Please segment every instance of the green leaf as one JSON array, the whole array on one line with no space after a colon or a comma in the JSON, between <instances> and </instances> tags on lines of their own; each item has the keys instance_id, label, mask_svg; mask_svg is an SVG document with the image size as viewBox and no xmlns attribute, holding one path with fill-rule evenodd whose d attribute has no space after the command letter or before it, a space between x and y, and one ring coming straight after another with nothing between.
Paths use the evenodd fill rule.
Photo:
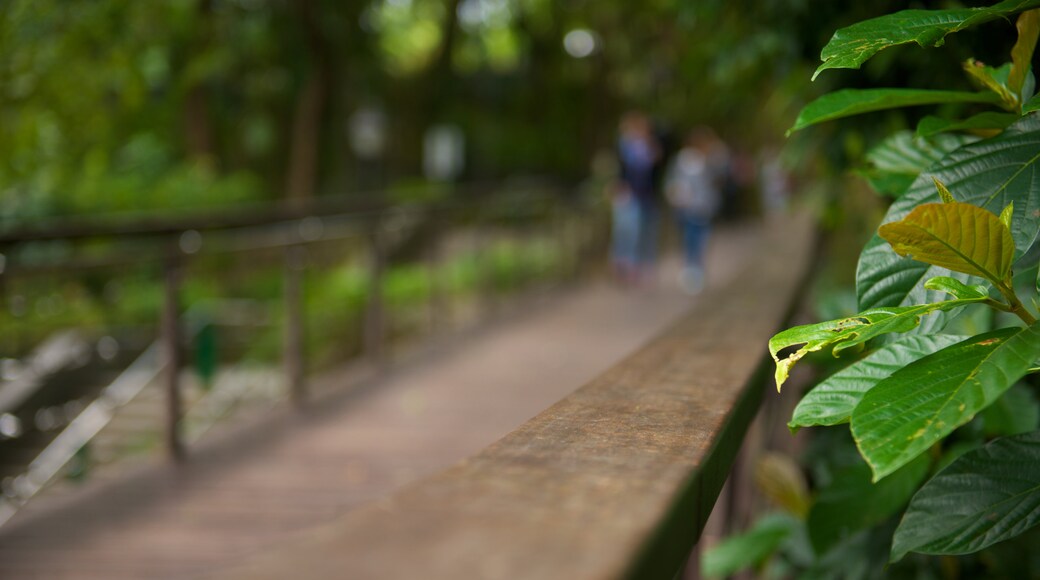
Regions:
<instances>
[{"instance_id":1,"label":"green leaf","mask_svg":"<svg viewBox=\"0 0 1040 580\"><path fill-rule=\"evenodd\" d=\"M1025 114L1039 110L1040 110L1040 94L1038 94L1029 99L1023 106L1022 113Z\"/></svg>"},{"instance_id":2,"label":"green leaf","mask_svg":"<svg viewBox=\"0 0 1040 580\"><path fill-rule=\"evenodd\" d=\"M833 546L863 529L880 523L906 506L915 492L928 474L930 463L928 456L922 455L880 482L872 484L870 468L865 464L860 463L837 470L831 484L820 492L808 516L809 535L817 554L823 554Z\"/></svg>"},{"instance_id":3,"label":"green leaf","mask_svg":"<svg viewBox=\"0 0 1040 580\"><path fill-rule=\"evenodd\" d=\"M1040 405L1031 390L1019 384L1012 387L999 399L980 413L983 423L983 428L986 436L992 437L1016 435L1033 431L1040 427Z\"/></svg>"},{"instance_id":4,"label":"green leaf","mask_svg":"<svg viewBox=\"0 0 1040 580\"><path fill-rule=\"evenodd\" d=\"M1012 200L1001 212L999 218L1000 221L1005 227L1010 232L1014 210L1014 203Z\"/></svg>"},{"instance_id":5,"label":"green leaf","mask_svg":"<svg viewBox=\"0 0 1040 580\"><path fill-rule=\"evenodd\" d=\"M805 518L811 502L805 477L800 468L793 458L787 455L778 453L766 453L758 459L755 465L753 477L757 488L771 503L800 518Z\"/></svg>"},{"instance_id":6,"label":"green leaf","mask_svg":"<svg viewBox=\"0 0 1040 580\"><path fill-rule=\"evenodd\" d=\"M880 193L894 197L902 195L921 172L931 167L953 150L968 143L978 141L977 137L965 135L939 134L926 138L914 137L910 131L900 131L891 135L867 152L866 158L871 167L861 173L869 180L872 187Z\"/></svg>"},{"instance_id":7,"label":"green leaf","mask_svg":"<svg viewBox=\"0 0 1040 580\"><path fill-rule=\"evenodd\" d=\"M1040 116L1032 114L1015 123L999 136L967 145L952 152L936 165L920 175L907 192L890 206L884 222L899 221L920 204L940 201L932 180L936 178L955 191L960 201L983 207L996 214L1013 201L1014 207L1010 230L1016 247L1016 255L1031 247L1037 233L1037 220L1040 210ZM951 276L963 282L970 282L970 276L952 273L947 269L900 258L880 236L874 236L867 244L861 254L857 274L857 292L861 309L933 302L942 299L941 293L923 288L923 282L937 276ZM922 325L921 330L931 331L945 323L941 316L936 316Z\"/></svg>"},{"instance_id":8,"label":"green leaf","mask_svg":"<svg viewBox=\"0 0 1040 580\"><path fill-rule=\"evenodd\" d=\"M1040 431L997 440L961 456L922 487L912 500L895 534L892 549L892 561L898 560L910 551L928 554L964 554L976 552L995 543L1015 537L1040 523Z\"/></svg>"},{"instance_id":9,"label":"green leaf","mask_svg":"<svg viewBox=\"0 0 1040 580\"><path fill-rule=\"evenodd\" d=\"M923 47L936 47L942 45L946 35L998 18L1005 18L1023 10L1040 6L1040 0L1006 0L993 6L977 8L946 10L906 10L857 23L837 31L821 52L822 63L814 74L813 79L826 69L839 68L857 68L879 51L894 46L914 42Z\"/></svg>"},{"instance_id":10,"label":"green leaf","mask_svg":"<svg viewBox=\"0 0 1040 580\"><path fill-rule=\"evenodd\" d=\"M996 284L1004 282L1009 276L1013 262L1015 247L1010 231L997 215L974 205L950 201L942 203L929 203L918 206L900 221L884 224L879 229L879 235L891 244L897 254L954 271L985 278ZM936 181L941 198L944 189L940 182ZM946 197L953 199L947 190Z\"/></svg>"},{"instance_id":11,"label":"green leaf","mask_svg":"<svg viewBox=\"0 0 1040 580\"><path fill-rule=\"evenodd\" d=\"M727 576L746 568L758 565L774 552L780 545L801 523L795 518L787 514L776 513L763 516L748 532L728 538L704 553L701 562L701 576L712 577Z\"/></svg>"},{"instance_id":12,"label":"green leaf","mask_svg":"<svg viewBox=\"0 0 1040 580\"><path fill-rule=\"evenodd\" d=\"M788 134L818 123L874 111L910 106L945 103L997 103L997 98L990 92L973 92L894 88L882 88L880 89L845 89L825 94L805 106L799 114L793 127L789 130Z\"/></svg>"},{"instance_id":13,"label":"green leaf","mask_svg":"<svg viewBox=\"0 0 1040 580\"><path fill-rule=\"evenodd\" d=\"M807 354L827 348L832 348L832 354L837 357L845 350L887 333L898 333L910 331L919 325L923 316L938 311L946 311L979 301L983 298L974 298L965 300L951 300L913 306L871 309L846 318L790 328L775 335L769 342L769 350L777 366L775 375L778 391L787 378L791 367ZM779 352L799 345L798 350L780 359Z\"/></svg>"},{"instance_id":14,"label":"green leaf","mask_svg":"<svg viewBox=\"0 0 1040 580\"><path fill-rule=\"evenodd\" d=\"M952 203L956 201L952 195L952 194L944 184L937 179L933 178L933 182L938 192L943 203Z\"/></svg>"},{"instance_id":15,"label":"green leaf","mask_svg":"<svg viewBox=\"0 0 1040 580\"><path fill-rule=\"evenodd\" d=\"M974 59L968 59L963 65L963 69L974 83L981 88L993 92L999 99L1001 106L1007 110L1017 112L1020 108L1019 97L1008 88L1007 83L1011 70L1011 64L1009 63L997 68L990 67L981 62Z\"/></svg>"},{"instance_id":16,"label":"green leaf","mask_svg":"<svg viewBox=\"0 0 1040 580\"><path fill-rule=\"evenodd\" d=\"M1031 68L1031 63L1040 30L1040 10L1030 10L1019 15L1016 25L1018 32L1018 38L1012 50L1012 64L1007 85L1017 98L1024 100L1023 89L1029 72Z\"/></svg>"},{"instance_id":17,"label":"green leaf","mask_svg":"<svg viewBox=\"0 0 1040 580\"><path fill-rule=\"evenodd\" d=\"M998 132L1004 129L1020 117L1015 114L994 112L990 111L977 114L966 119L961 120L940 118L935 116L926 116L917 124L916 135L920 137L926 137L948 132L960 131L979 132Z\"/></svg>"},{"instance_id":18,"label":"green leaf","mask_svg":"<svg viewBox=\"0 0 1040 580\"><path fill-rule=\"evenodd\" d=\"M866 357L835 373L809 391L796 406L788 426L793 430L809 426L834 425L848 422L854 409L865 393L879 382L915 360L965 339L966 337L954 335L934 335L930 336L915 335L903 337L883 347Z\"/></svg>"},{"instance_id":19,"label":"green leaf","mask_svg":"<svg viewBox=\"0 0 1040 580\"><path fill-rule=\"evenodd\" d=\"M969 286L954 278L944 276L940 276L931 279L926 282L924 288L931 290L939 290L960 299L985 298L989 295L986 287L982 285Z\"/></svg>"},{"instance_id":20,"label":"green leaf","mask_svg":"<svg viewBox=\"0 0 1040 580\"><path fill-rule=\"evenodd\" d=\"M1040 353L1040 323L1026 328L1007 328L976 336L929 355L896 372L867 392L852 413L851 430L861 454L871 467L876 481L897 470L958 427L968 422L980 411L993 402L1026 373L1031 364Z\"/></svg>"}]
</instances>

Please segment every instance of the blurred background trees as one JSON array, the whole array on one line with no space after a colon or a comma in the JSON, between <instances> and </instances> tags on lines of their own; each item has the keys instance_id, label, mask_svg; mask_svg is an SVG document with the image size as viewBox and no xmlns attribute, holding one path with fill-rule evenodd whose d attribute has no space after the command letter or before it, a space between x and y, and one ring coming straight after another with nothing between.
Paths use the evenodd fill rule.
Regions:
<instances>
[{"instance_id":1,"label":"blurred background trees","mask_svg":"<svg viewBox=\"0 0 1040 580\"><path fill-rule=\"evenodd\" d=\"M430 126L447 123L459 128L466 141L465 180L496 178L522 173L576 178L585 175L596 152L610 147L618 113L639 106L678 131L697 123L712 123L732 144L747 148L778 144L799 105L835 84L873 82L923 69L912 61L935 56L908 48L871 64L866 76L833 75L811 88L807 79L830 30L857 20L907 6L891 0L852 8L820 0L647 1L596 0L155 0L144 3L121 0L9 0L0 5L0 224L73 213L196 207L233 202L365 191L414 182L421 176L423 139ZM862 149L863 138L844 125L799 140L833 137L839 145L820 152L836 161ZM947 66L928 66L931 75L960 78L955 49Z\"/></svg>"}]
</instances>

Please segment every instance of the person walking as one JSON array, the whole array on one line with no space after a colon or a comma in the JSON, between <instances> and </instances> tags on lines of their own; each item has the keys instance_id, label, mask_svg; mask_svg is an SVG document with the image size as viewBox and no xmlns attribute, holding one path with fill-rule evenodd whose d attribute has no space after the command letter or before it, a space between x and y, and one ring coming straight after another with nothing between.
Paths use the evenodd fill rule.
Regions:
<instances>
[{"instance_id":1,"label":"person walking","mask_svg":"<svg viewBox=\"0 0 1040 580\"><path fill-rule=\"evenodd\" d=\"M706 127L698 127L690 132L684 144L668 167L665 180L665 195L669 205L673 208L680 231L683 249L684 263L679 282L685 293L696 294L703 289L705 282L705 272L704 255L713 219L721 206L722 192L726 169L724 156L718 154L720 142L712 130Z\"/></svg>"},{"instance_id":2,"label":"person walking","mask_svg":"<svg viewBox=\"0 0 1040 580\"><path fill-rule=\"evenodd\" d=\"M614 250L615 268L624 282L636 282L652 273L656 257L659 215L658 187L663 161L663 153L661 143L654 133L650 119L641 111L631 111L623 116L619 124L618 155L620 173L612 201L614 217Z\"/></svg>"}]
</instances>

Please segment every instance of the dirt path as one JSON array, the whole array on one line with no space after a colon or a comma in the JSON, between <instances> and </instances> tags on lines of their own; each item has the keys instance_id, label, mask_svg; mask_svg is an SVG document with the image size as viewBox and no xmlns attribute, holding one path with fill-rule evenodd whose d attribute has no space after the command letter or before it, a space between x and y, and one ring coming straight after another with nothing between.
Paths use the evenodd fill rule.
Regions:
<instances>
[{"instance_id":1,"label":"dirt path","mask_svg":"<svg viewBox=\"0 0 1040 580\"><path fill-rule=\"evenodd\" d=\"M529 313L515 316L392 372L361 393L321 396L304 414L283 410L252 418L199 443L185 466L147 465L110 480L95 481L72 493L32 503L0 531L0 578L185 578L229 564L282 541L295 531L324 523L353 507L464 458L492 442L603 371L668 325L696 299L678 291L674 262L662 266L661 282L652 288L625 291L602 281L590 282ZM748 253L756 250L754 229L729 229L716 234L709 255L709 285L725 285Z\"/></svg>"}]
</instances>

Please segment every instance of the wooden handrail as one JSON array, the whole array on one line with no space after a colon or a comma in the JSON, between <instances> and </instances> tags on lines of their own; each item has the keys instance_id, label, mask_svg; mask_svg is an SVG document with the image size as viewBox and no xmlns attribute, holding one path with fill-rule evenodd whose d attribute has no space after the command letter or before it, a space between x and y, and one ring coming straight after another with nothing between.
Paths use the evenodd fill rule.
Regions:
<instances>
[{"instance_id":1,"label":"wooden handrail","mask_svg":"<svg viewBox=\"0 0 1040 580\"><path fill-rule=\"evenodd\" d=\"M173 235L189 230L201 231L220 230L269 225L316 216L352 216L362 219L376 217L399 208L401 204L387 200L385 192L371 192L346 195L324 196L300 200L282 200L271 202L254 202L177 214L170 217L168 212L128 212L86 217L80 216L51 218L41 222L31 222L0 228L0 246L36 241L94 239L98 238L161 237ZM435 204L416 204L441 211L459 211L491 196L493 190L512 187L495 182L452 185L452 201L445 201ZM569 191L558 184L534 182L528 187L517 191Z\"/></svg>"},{"instance_id":2,"label":"wooden handrail","mask_svg":"<svg viewBox=\"0 0 1040 580\"><path fill-rule=\"evenodd\" d=\"M411 485L385 499L352 511L329 525L302 533L295 541L216 575L234 579L389 578L459 579L466 578L552 579L611 578L673 578L684 564L716 500L765 390L768 365L766 340L786 322L801 290L814 255L814 228L806 217L798 217L769 227L760 252L731 285L706 291L684 318L640 350L478 454L438 474Z\"/></svg>"}]
</instances>

